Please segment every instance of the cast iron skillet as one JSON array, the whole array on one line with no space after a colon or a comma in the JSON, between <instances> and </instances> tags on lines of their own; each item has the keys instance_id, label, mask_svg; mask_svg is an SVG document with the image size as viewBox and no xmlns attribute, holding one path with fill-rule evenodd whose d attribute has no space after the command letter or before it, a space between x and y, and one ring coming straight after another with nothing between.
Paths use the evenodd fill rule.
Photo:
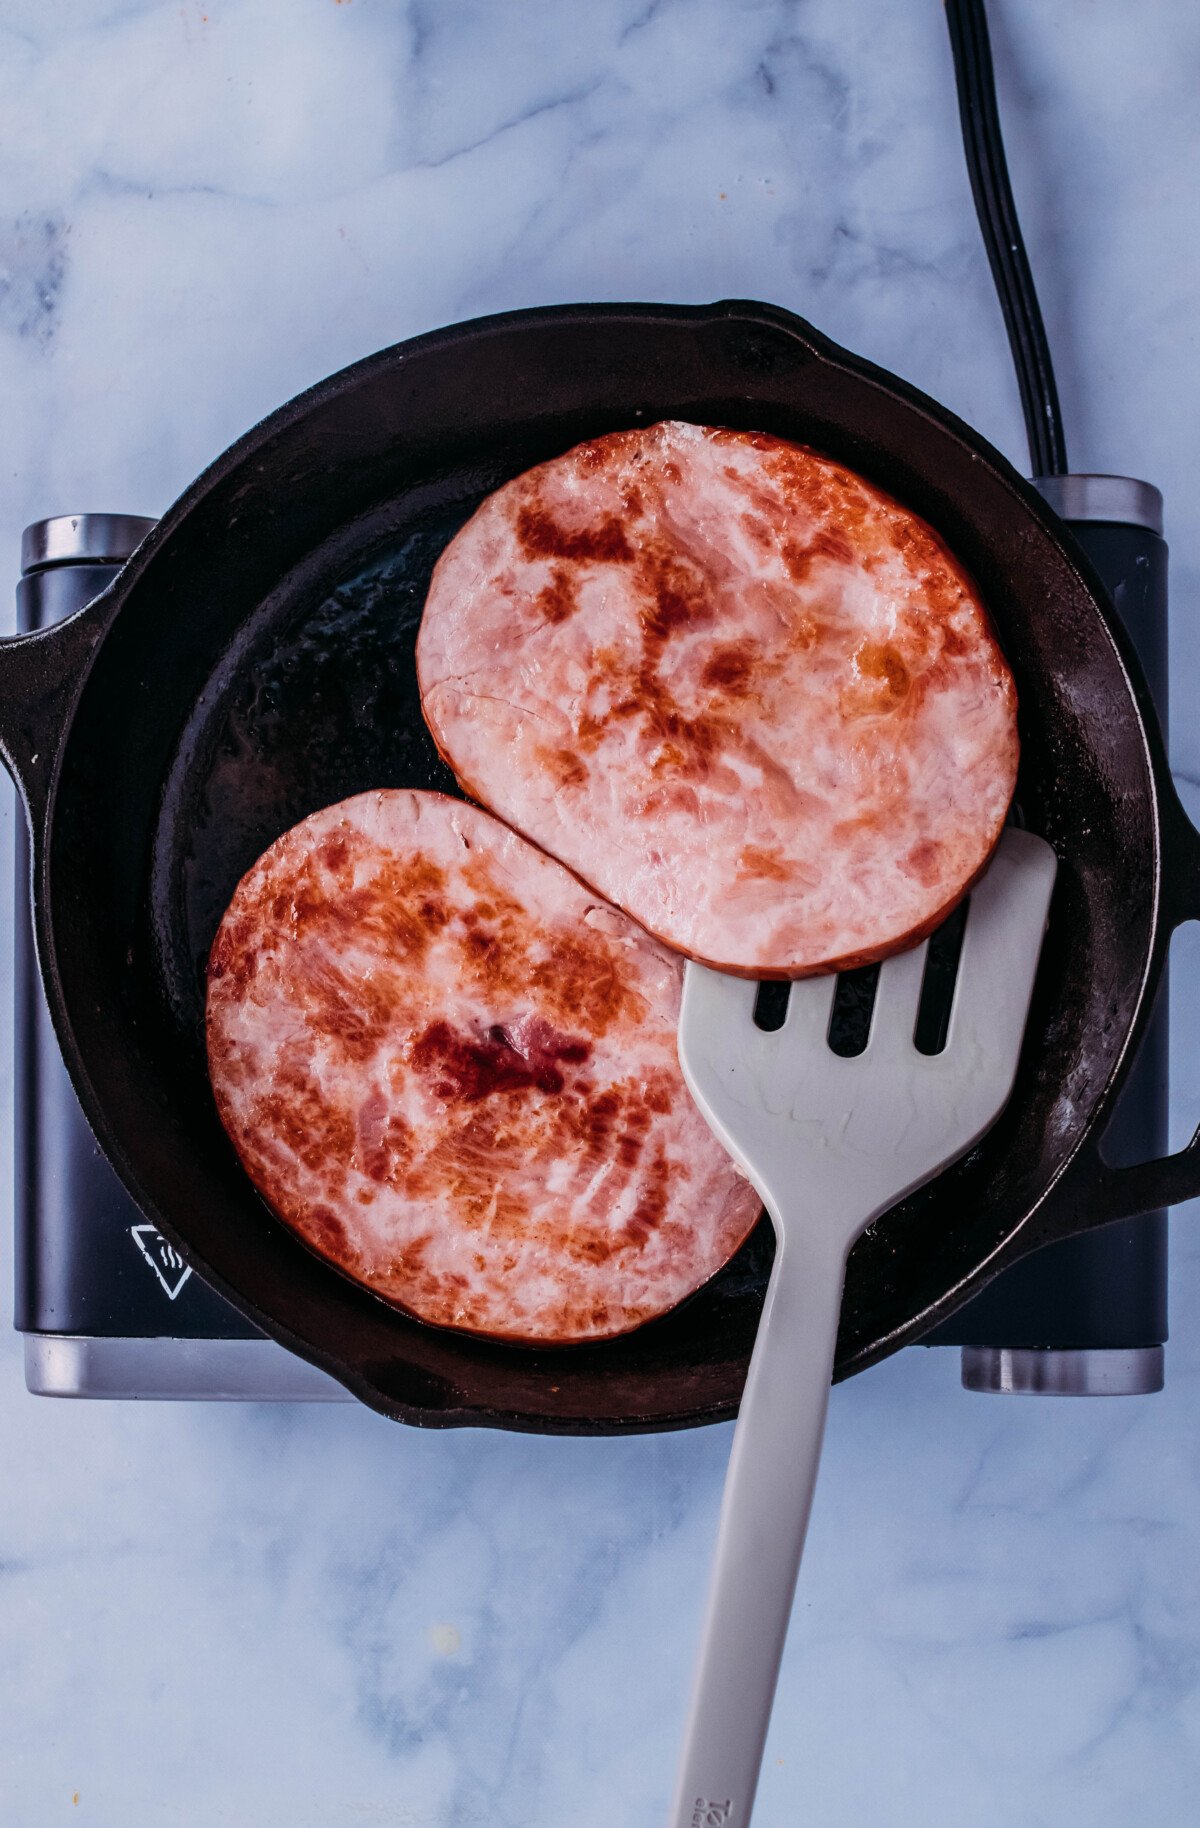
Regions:
<instances>
[{"instance_id":1,"label":"cast iron skillet","mask_svg":"<svg viewBox=\"0 0 1200 1828\"><path fill-rule=\"evenodd\" d=\"M919 1337L1018 1256L1073 1231L1189 1197L1200 1190L1200 1142L1164 1161L1112 1172L1097 1143L1159 978L1171 929L1200 912L1200 841L1177 804L1143 677L1085 560L1034 491L979 437L923 395L835 347L783 310L737 302L702 308L603 305L524 312L460 325L377 354L285 406L216 462L171 510L108 591L66 624L0 645L0 751L21 788L32 829L33 901L40 964L60 1041L85 1112L132 1195L196 1267L258 1325L336 1376L370 1405L405 1421L593 1433L684 1425L728 1417L737 1407L771 1252L763 1227L726 1271L682 1309L619 1342L542 1352L481 1343L407 1319L315 1258L260 1204L219 1127L202 1053L203 966L215 928L240 874L283 829L318 807L370 786L454 787L419 718L412 644L435 556L488 490L587 436L668 417L767 431L809 443L861 472L929 520L978 580L1016 676L1021 707L1020 817L1056 845L1059 883L1016 1091L1005 1116L973 1154L875 1226L851 1256L837 1365L843 1376Z\"/></svg>"}]
</instances>

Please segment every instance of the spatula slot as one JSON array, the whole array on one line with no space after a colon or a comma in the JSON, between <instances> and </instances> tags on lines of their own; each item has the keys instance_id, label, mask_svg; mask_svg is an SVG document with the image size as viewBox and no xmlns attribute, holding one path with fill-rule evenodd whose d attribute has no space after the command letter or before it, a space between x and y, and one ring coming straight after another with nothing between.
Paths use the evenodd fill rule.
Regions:
<instances>
[{"instance_id":1,"label":"spatula slot","mask_svg":"<svg viewBox=\"0 0 1200 1828\"><path fill-rule=\"evenodd\" d=\"M936 1056L946 1047L951 1009L969 906L968 897L934 933L929 941L914 1034L914 1047L923 1055Z\"/></svg>"},{"instance_id":2,"label":"spatula slot","mask_svg":"<svg viewBox=\"0 0 1200 1828\"><path fill-rule=\"evenodd\" d=\"M830 1050L841 1057L850 1058L860 1055L867 1045L880 970L879 963L839 974L831 1012L827 1038Z\"/></svg>"},{"instance_id":3,"label":"spatula slot","mask_svg":"<svg viewBox=\"0 0 1200 1828\"><path fill-rule=\"evenodd\" d=\"M758 985L753 1014L754 1024L763 1032L775 1032L783 1027L786 1017L791 986L788 981L764 981Z\"/></svg>"}]
</instances>

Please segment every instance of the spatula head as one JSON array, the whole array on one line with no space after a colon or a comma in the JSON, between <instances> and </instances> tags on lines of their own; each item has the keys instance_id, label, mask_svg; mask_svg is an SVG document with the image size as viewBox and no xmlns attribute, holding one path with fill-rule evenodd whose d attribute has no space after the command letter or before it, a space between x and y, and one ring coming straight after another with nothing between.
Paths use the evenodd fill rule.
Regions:
<instances>
[{"instance_id":1,"label":"spatula head","mask_svg":"<svg viewBox=\"0 0 1200 1828\"><path fill-rule=\"evenodd\" d=\"M914 1040L929 942L886 960L881 967L865 1048L851 1058L835 1053L828 1042L837 979L815 977L791 985L784 1023L769 1033L755 1024L756 984L688 963L679 1022L679 1054L686 1081L707 1121L758 1190L776 1220L801 1192L859 1229L970 1148L996 1120L1012 1090L1056 873L1055 853L1043 839L1009 828L970 897L944 1047L936 1054L920 1053Z\"/></svg>"}]
</instances>

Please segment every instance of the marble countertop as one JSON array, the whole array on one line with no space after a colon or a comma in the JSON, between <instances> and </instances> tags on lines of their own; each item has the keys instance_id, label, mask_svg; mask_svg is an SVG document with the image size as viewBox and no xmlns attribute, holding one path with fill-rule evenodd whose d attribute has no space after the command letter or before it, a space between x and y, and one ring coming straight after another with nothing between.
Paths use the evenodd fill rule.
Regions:
<instances>
[{"instance_id":1,"label":"marble countertop","mask_svg":"<svg viewBox=\"0 0 1200 1828\"><path fill-rule=\"evenodd\" d=\"M472 313L567 299L768 297L942 399L1024 465L1016 389L964 174L941 6L825 0L0 0L0 550L15 576L20 527L34 516L83 508L156 514L235 435L298 389L375 348ZM24 1393L17 1336L0 1336L0 1828L349 1828L357 1824L570 1828L658 1823L669 1793L730 1430L601 1442L404 1431L356 1408L49 1404ZM973 1397L958 1389L956 1354L913 1349L834 1391L828 1446L755 1819L765 1828L1176 1828L1194 1817L1200 1774L1200 1252L1186 1213L1175 1218L1168 1388L1161 1397L1085 1403ZM1200 176L1200 14L1190 2L991 0L1013 174L1056 354L1074 468L1133 472L1163 487L1173 556L1174 764L1199 811L1200 507L1193 481ZM1196 948L1177 974L1173 1068L1177 1133L1200 1106ZM12 1075L7 1041L0 1066L0 1148L7 1210ZM4 881L15 814L3 795Z\"/></svg>"}]
</instances>

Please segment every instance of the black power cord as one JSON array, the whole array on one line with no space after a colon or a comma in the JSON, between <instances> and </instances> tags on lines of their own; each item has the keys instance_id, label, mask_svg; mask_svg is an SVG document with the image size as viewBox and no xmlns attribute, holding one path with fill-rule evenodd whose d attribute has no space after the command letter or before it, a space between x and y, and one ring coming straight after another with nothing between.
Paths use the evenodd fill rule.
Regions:
<instances>
[{"instance_id":1,"label":"black power cord","mask_svg":"<svg viewBox=\"0 0 1200 1828\"><path fill-rule=\"evenodd\" d=\"M1015 208L1001 133L984 0L946 0L946 11L955 68L961 125L968 169L978 218L997 290L1016 369L1034 476L1063 475L1068 467L1060 407L1046 333Z\"/></svg>"}]
</instances>

